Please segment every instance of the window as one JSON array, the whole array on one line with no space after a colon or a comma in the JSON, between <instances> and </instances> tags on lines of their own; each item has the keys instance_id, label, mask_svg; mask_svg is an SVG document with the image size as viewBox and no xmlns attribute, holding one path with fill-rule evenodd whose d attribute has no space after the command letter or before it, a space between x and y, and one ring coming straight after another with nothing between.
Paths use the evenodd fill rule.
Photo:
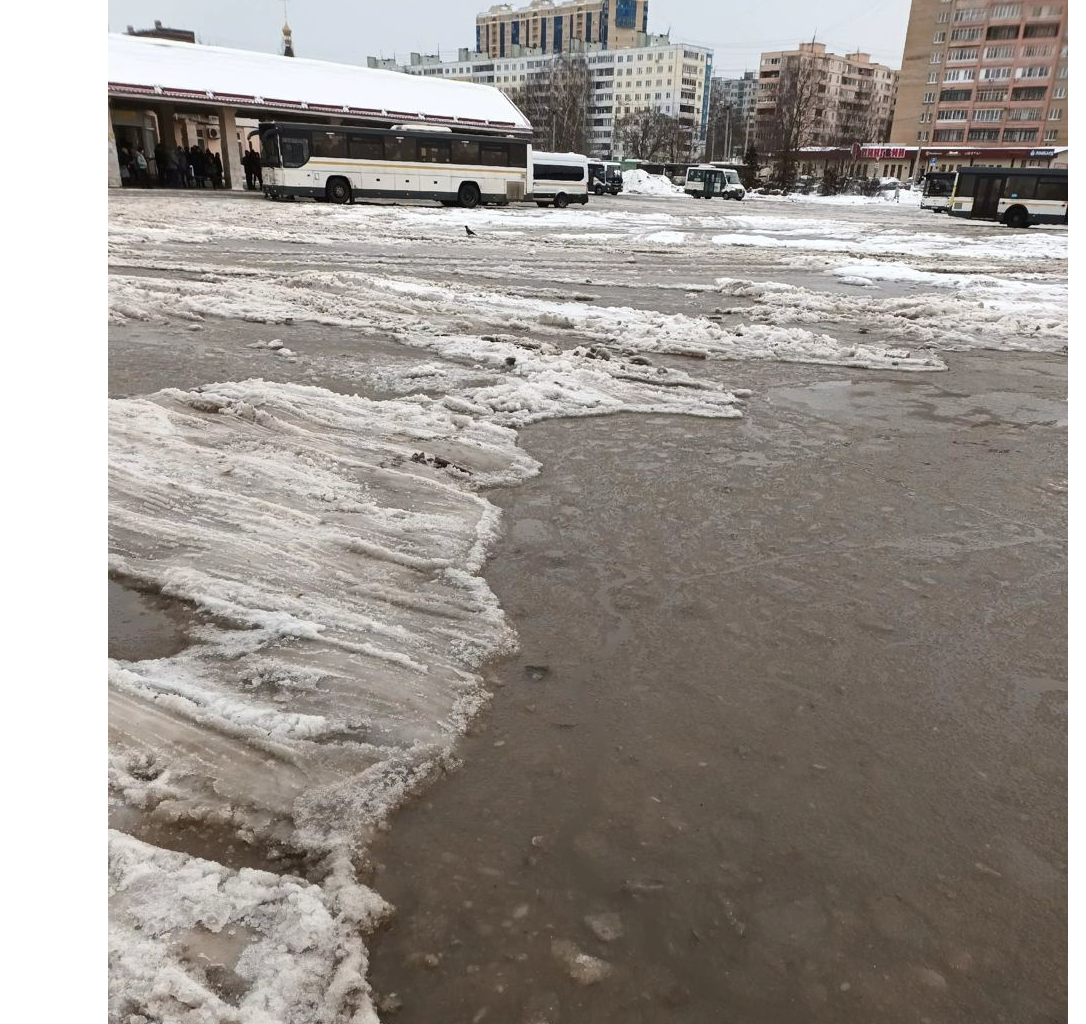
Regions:
<instances>
[{"instance_id":1,"label":"window","mask_svg":"<svg viewBox=\"0 0 1086 1024\"><path fill-rule=\"evenodd\" d=\"M993 122L1002 120L1003 110L999 108L991 109L979 109L974 111L972 119L976 122Z\"/></svg>"},{"instance_id":2,"label":"window","mask_svg":"<svg viewBox=\"0 0 1086 1024\"><path fill-rule=\"evenodd\" d=\"M948 11L943 11L938 14L937 19L937 23L943 24L948 22L950 16Z\"/></svg>"},{"instance_id":3,"label":"window","mask_svg":"<svg viewBox=\"0 0 1086 1024\"><path fill-rule=\"evenodd\" d=\"M972 97L972 89L945 89L940 92L939 97L940 102L968 102ZM927 93L925 96L925 102L933 102L926 97L934 97L934 93Z\"/></svg>"},{"instance_id":4,"label":"window","mask_svg":"<svg viewBox=\"0 0 1086 1024\"><path fill-rule=\"evenodd\" d=\"M991 40L1009 40L1018 38L1019 30L1018 26L1012 25L1006 26L993 26L988 28L986 35L986 39Z\"/></svg>"},{"instance_id":5,"label":"window","mask_svg":"<svg viewBox=\"0 0 1086 1024\"><path fill-rule=\"evenodd\" d=\"M925 104L930 104L934 102L935 98L935 94L932 90L924 93L922 102ZM943 99L945 94L941 94L940 99Z\"/></svg>"},{"instance_id":6,"label":"window","mask_svg":"<svg viewBox=\"0 0 1086 1024\"><path fill-rule=\"evenodd\" d=\"M1047 25L1027 25L1023 32L1023 38L1053 38L1057 37L1059 30L1059 26L1055 24L1049 24Z\"/></svg>"},{"instance_id":7,"label":"window","mask_svg":"<svg viewBox=\"0 0 1086 1024\"><path fill-rule=\"evenodd\" d=\"M1027 58L1048 57L1052 55L1054 47L1051 45L1041 45L1028 45L1022 48L1022 56Z\"/></svg>"},{"instance_id":8,"label":"window","mask_svg":"<svg viewBox=\"0 0 1086 1024\"><path fill-rule=\"evenodd\" d=\"M935 84L938 80L938 73L934 71L929 72L927 79L927 84Z\"/></svg>"},{"instance_id":9,"label":"window","mask_svg":"<svg viewBox=\"0 0 1086 1024\"><path fill-rule=\"evenodd\" d=\"M383 137L378 136L349 136L348 141L348 156L353 159L379 160L383 159L384 155Z\"/></svg>"},{"instance_id":10,"label":"window","mask_svg":"<svg viewBox=\"0 0 1086 1024\"><path fill-rule=\"evenodd\" d=\"M1018 108L1011 110L1009 115L1008 120L1013 121L1035 121L1040 119L1042 111L1038 108Z\"/></svg>"},{"instance_id":11,"label":"window","mask_svg":"<svg viewBox=\"0 0 1086 1024\"><path fill-rule=\"evenodd\" d=\"M291 168L301 167L308 162L310 155L310 141L308 132L300 133L293 130L290 136L281 136L280 145L283 166Z\"/></svg>"},{"instance_id":12,"label":"window","mask_svg":"<svg viewBox=\"0 0 1086 1024\"><path fill-rule=\"evenodd\" d=\"M1066 177L1058 178L1040 178L1036 184L1036 199L1052 201L1066 202L1068 198L1068 186Z\"/></svg>"},{"instance_id":13,"label":"window","mask_svg":"<svg viewBox=\"0 0 1086 1024\"><path fill-rule=\"evenodd\" d=\"M535 163L533 167L533 176L537 179L577 182L585 180L585 167L581 167L555 164L545 164Z\"/></svg>"},{"instance_id":14,"label":"window","mask_svg":"<svg viewBox=\"0 0 1086 1024\"><path fill-rule=\"evenodd\" d=\"M1034 141L1037 137L1039 129L1033 128L1031 129L1004 129L1003 142L1017 142Z\"/></svg>"},{"instance_id":15,"label":"window","mask_svg":"<svg viewBox=\"0 0 1086 1024\"><path fill-rule=\"evenodd\" d=\"M1011 97L1012 101L1030 101L1043 100L1047 92L1047 87L1016 87L1011 90Z\"/></svg>"},{"instance_id":16,"label":"window","mask_svg":"<svg viewBox=\"0 0 1086 1024\"><path fill-rule=\"evenodd\" d=\"M987 47L984 52L984 58L987 60L1013 58L1016 47L1012 45L1004 45L1002 46L995 46Z\"/></svg>"},{"instance_id":17,"label":"window","mask_svg":"<svg viewBox=\"0 0 1086 1024\"><path fill-rule=\"evenodd\" d=\"M1053 108L1049 111L1049 115L1048 119L1053 121L1062 120L1063 114L1063 108Z\"/></svg>"},{"instance_id":18,"label":"window","mask_svg":"<svg viewBox=\"0 0 1086 1024\"><path fill-rule=\"evenodd\" d=\"M1007 4L1003 5L998 5L991 10L990 18L993 20L1012 18L1019 18L1021 15L1021 9L1019 4Z\"/></svg>"},{"instance_id":19,"label":"window","mask_svg":"<svg viewBox=\"0 0 1086 1024\"><path fill-rule=\"evenodd\" d=\"M953 109L939 110L936 117L936 121L964 121L968 119L968 111L962 108L955 108Z\"/></svg>"},{"instance_id":20,"label":"window","mask_svg":"<svg viewBox=\"0 0 1086 1024\"><path fill-rule=\"evenodd\" d=\"M1046 129L1044 136L1044 141L1048 142L1052 142L1056 141L1058 134L1057 129Z\"/></svg>"},{"instance_id":21,"label":"window","mask_svg":"<svg viewBox=\"0 0 1086 1024\"><path fill-rule=\"evenodd\" d=\"M978 58L979 52L977 48L963 48L961 49L953 49L949 51L947 56L948 62L975 62Z\"/></svg>"},{"instance_id":22,"label":"window","mask_svg":"<svg viewBox=\"0 0 1086 1024\"><path fill-rule=\"evenodd\" d=\"M509 166L509 151L506 145L498 143L488 143L480 143L480 163L489 166Z\"/></svg>"},{"instance_id":23,"label":"window","mask_svg":"<svg viewBox=\"0 0 1086 1024\"><path fill-rule=\"evenodd\" d=\"M987 68L981 70L981 80L1005 80L1011 78L1012 69L1009 67L1001 67L999 68Z\"/></svg>"},{"instance_id":24,"label":"window","mask_svg":"<svg viewBox=\"0 0 1086 1024\"><path fill-rule=\"evenodd\" d=\"M1028 200L1035 198L1035 190L1038 182L1035 176L1013 175L1006 179L1003 194L1005 198Z\"/></svg>"},{"instance_id":25,"label":"window","mask_svg":"<svg viewBox=\"0 0 1086 1024\"><path fill-rule=\"evenodd\" d=\"M967 42L979 40L983 34L983 30L978 27L973 28L961 28L953 30L950 38L952 42ZM934 42L942 42L944 39L937 38ZM938 34L945 37L943 32Z\"/></svg>"},{"instance_id":26,"label":"window","mask_svg":"<svg viewBox=\"0 0 1086 1024\"><path fill-rule=\"evenodd\" d=\"M947 83L960 81L964 82L974 80L975 74L975 69L955 69L946 71L943 81Z\"/></svg>"},{"instance_id":27,"label":"window","mask_svg":"<svg viewBox=\"0 0 1086 1024\"><path fill-rule=\"evenodd\" d=\"M977 102L1003 102L1006 98L1006 91L1003 89L985 89L977 91Z\"/></svg>"},{"instance_id":28,"label":"window","mask_svg":"<svg viewBox=\"0 0 1086 1024\"><path fill-rule=\"evenodd\" d=\"M433 140L418 140L418 159L423 162L446 163L451 163L451 146L449 140L437 139Z\"/></svg>"},{"instance_id":29,"label":"window","mask_svg":"<svg viewBox=\"0 0 1086 1024\"><path fill-rule=\"evenodd\" d=\"M930 63L933 64L937 64L942 62L942 52L934 52L931 54Z\"/></svg>"},{"instance_id":30,"label":"window","mask_svg":"<svg viewBox=\"0 0 1086 1024\"><path fill-rule=\"evenodd\" d=\"M987 15L987 8L963 8L954 12L954 22L964 22L983 21Z\"/></svg>"},{"instance_id":31,"label":"window","mask_svg":"<svg viewBox=\"0 0 1086 1024\"><path fill-rule=\"evenodd\" d=\"M945 31L940 31L935 34L933 38L933 44L938 45L944 43L946 40L946 35Z\"/></svg>"},{"instance_id":32,"label":"window","mask_svg":"<svg viewBox=\"0 0 1086 1024\"><path fill-rule=\"evenodd\" d=\"M1066 92L1066 87L1056 87L1053 91L1053 99L1062 99L1066 98L1067 90Z\"/></svg>"},{"instance_id":33,"label":"window","mask_svg":"<svg viewBox=\"0 0 1086 1024\"><path fill-rule=\"evenodd\" d=\"M964 131L960 129L953 130L949 129L938 129L933 132L933 142L959 142L963 140L964 135Z\"/></svg>"},{"instance_id":34,"label":"window","mask_svg":"<svg viewBox=\"0 0 1086 1024\"><path fill-rule=\"evenodd\" d=\"M999 129L970 129L968 133L968 141L975 142L998 142L1000 133Z\"/></svg>"},{"instance_id":35,"label":"window","mask_svg":"<svg viewBox=\"0 0 1086 1024\"><path fill-rule=\"evenodd\" d=\"M417 161L417 147L415 139L406 137L385 137L385 159L392 161Z\"/></svg>"},{"instance_id":36,"label":"window","mask_svg":"<svg viewBox=\"0 0 1086 1024\"><path fill-rule=\"evenodd\" d=\"M1049 77L1051 69L1047 66L1029 66L1027 67L1017 68L1015 72L1015 77L1028 79Z\"/></svg>"},{"instance_id":37,"label":"window","mask_svg":"<svg viewBox=\"0 0 1086 1024\"><path fill-rule=\"evenodd\" d=\"M312 155L319 158L336 158L341 159L347 157L347 138L345 134L333 132L315 131L312 135Z\"/></svg>"}]
</instances>

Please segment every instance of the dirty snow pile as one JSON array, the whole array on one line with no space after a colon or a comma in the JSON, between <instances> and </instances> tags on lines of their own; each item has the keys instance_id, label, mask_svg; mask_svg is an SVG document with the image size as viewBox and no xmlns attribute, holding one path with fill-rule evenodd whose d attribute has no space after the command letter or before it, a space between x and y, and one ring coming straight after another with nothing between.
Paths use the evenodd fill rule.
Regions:
<instances>
[{"instance_id":1,"label":"dirty snow pile","mask_svg":"<svg viewBox=\"0 0 1086 1024\"><path fill-rule=\"evenodd\" d=\"M639 169L623 171L623 192L636 195L663 196L681 195L685 194L683 189L675 185L666 177L662 175L655 175Z\"/></svg>"}]
</instances>

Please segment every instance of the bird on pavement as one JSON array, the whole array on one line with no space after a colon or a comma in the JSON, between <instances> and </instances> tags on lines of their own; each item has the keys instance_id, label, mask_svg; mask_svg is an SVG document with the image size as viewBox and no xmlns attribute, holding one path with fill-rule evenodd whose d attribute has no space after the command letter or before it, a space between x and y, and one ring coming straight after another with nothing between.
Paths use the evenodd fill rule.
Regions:
<instances>
[{"instance_id":1,"label":"bird on pavement","mask_svg":"<svg viewBox=\"0 0 1086 1024\"><path fill-rule=\"evenodd\" d=\"M465 225L465 230L468 237L476 237L476 233L470 229L471 228Z\"/></svg>"}]
</instances>

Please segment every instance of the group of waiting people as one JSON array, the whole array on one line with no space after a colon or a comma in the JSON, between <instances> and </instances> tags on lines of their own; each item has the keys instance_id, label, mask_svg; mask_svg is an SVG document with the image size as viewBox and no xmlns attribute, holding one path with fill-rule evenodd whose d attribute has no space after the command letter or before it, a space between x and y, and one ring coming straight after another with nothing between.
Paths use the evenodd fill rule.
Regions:
<instances>
[{"instance_id":1,"label":"group of waiting people","mask_svg":"<svg viewBox=\"0 0 1086 1024\"><path fill-rule=\"evenodd\" d=\"M159 187L205 188L222 189L224 182L224 171L221 155L194 145L188 150L179 145L175 148L160 143L153 149ZM151 181L148 162L142 148L133 150L123 147L119 152L122 184L150 187ZM263 188L260 155L250 148L242 158L248 189Z\"/></svg>"}]
</instances>

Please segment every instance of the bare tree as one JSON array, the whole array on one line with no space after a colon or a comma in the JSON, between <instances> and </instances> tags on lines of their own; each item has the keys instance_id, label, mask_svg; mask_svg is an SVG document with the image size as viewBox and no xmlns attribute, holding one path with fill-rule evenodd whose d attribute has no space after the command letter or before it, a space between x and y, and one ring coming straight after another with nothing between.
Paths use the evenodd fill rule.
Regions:
<instances>
[{"instance_id":1,"label":"bare tree","mask_svg":"<svg viewBox=\"0 0 1086 1024\"><path fill-rule=\"evenodd\" d=\"M583 58L562 55L541 68L530 73L525 84L509 91L510 97L533 125L533 145L541 149L554 152L585 152L587 148L587 117L590 94L590 83L587 64Z\"/></svg>"},{"instance_id":2,"label":"bare tree","mask_svg":"<svg viewBox=\"0 0 1086 1024\"><path fill-rule=\"evenodd\" d=\"M625 155L646 161L666 160L676 162L687 157L692 146L692 130L674 117L653 108L632 112L621 118L616 125L616 131L623 144Z\"/></svg>"},{"instance_id":3,"label":"bare tree","mask_svg":"<svg viewBox=\"0 0 1086 1024\"><path fill-rule=\"evenodd\" d=\"M706 147L706 160L711 161L718 160L722 161L734 159L737 152L741 152L746 141L747 127L741 107L727 102L724 96L716 92L711 98L708 116Z\"/></svg>"}]
</instances>

